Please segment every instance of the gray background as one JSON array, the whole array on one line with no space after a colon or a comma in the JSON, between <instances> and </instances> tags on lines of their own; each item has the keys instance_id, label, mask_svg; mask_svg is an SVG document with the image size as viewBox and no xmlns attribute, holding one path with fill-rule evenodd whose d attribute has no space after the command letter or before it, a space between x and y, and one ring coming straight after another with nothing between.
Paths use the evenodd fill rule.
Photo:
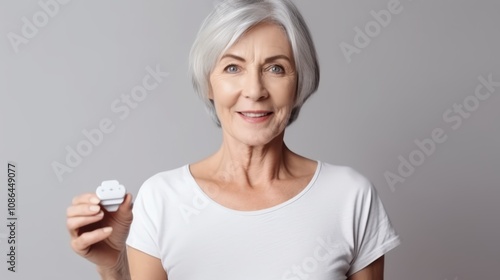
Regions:
<instances>
[{"instance_id":1,"label":"gray background","mask_svg":"<svg viewBox=\"0 0 500 280\"><path fill-rule=\"evenodd\" d=\"M342 42L353 44L356 27L364 28L373 18L369 11L387 9L388 0L344 1L296 1L311 29L319 55L322 73L320 89L304 106L298 121L287 130L286 141L293 150L306 156L330 163L353 166L373 181L402 240L401 246L388 254L386 262L386 279L428 280L491 279L498 277L500 222L499 214L500 144L500 87L486 100L482 101L457 130L443 118L443 113L472 96L481 76L500 81L500 16L500 2L455 0L423 1L401 0L403 9L348 63L339 46ZM173 168L205 157L218 148L221 133L211 122L193 92L187 73L188 53L199 26L213 6L214 1L71 1L60 8L27 44L21 44L16 54L7 36L10 31L21 35L22 17L30 18L42 9L36 0L12 1L0 0L0 167L0 221L0 279L96 279L97 275L92 265L72 253L65 225L65 211L73 196L95 189L103 179L119 179L134 195L143 181L157 172ZM18 165L18 273L7 272L6 256L6 161L15 161ZM84 138L82 130L96 129L100 121L108 117L116 127L81 163L59 181L52 168L53 161L65 163L66 145L75 148ZM385 171L398 174L399 154L407 159L416 146L415 139L429 138L434 128L441 128L448 136L404 182L397 183L392 190L384 177ZM147 66L157 66L170 75L122 120L111 109L112 102L141 83Z\"/></svg>"}]
</instances>

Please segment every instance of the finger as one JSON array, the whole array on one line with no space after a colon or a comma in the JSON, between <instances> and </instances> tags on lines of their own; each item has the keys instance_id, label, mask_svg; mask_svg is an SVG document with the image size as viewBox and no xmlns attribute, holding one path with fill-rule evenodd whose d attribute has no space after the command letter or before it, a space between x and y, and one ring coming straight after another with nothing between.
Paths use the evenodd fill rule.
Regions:
<instances>
[{"instance_id":1,"label":"finger","mask_svg":"<svg viewBox=\"0 0 500 280\"><path fill-rule=\"evenodd\" d=\"M91 204L96 204L96 205L100 203L100 200L95 193L84 193L73 198L72 203L73 205L90 203Z\"/></svg>"},{"instance_id":2,"label":"finger","mask_svg":"<svg viewBox=\"0 0 500 280\"><path fill-rule=\"evenodd\" d=\"M97 222L101 220L104 216L104 212L100 211L97 215L93 216L89 216L77 217L68 218L66 222L67 226L67 228L69 231L72 238L74 238L78 237L78 235L79 229L83 227Z\"/></svg>"},{"instance_id":3,"label":"finger","mask_svg":"<svg viewBox=\"0 0 500 280\"><path fill-rule=\"evenodd\" d=\"M123 214L130 213L132 209L132 195L129 193L127 193L125 197L123 202L122 203L119 207L117 211Z\"/></svg>"},{"instance_id":4,"label":"finger","mask_svg":"<svg viewBox=\"0 0 500 280\"><path fill-rule=\"evenodd\" d=\"M72 240L71 243L73 250L83 256L87 254L90 246L104 240L110 236L112 232L112 227L103 227L105 228L100 228L92 231L83 233L79 237Z\"/></svg>"},{"instance_id":5,"label":"finger","mask_svg":"<svg viewBox=\"0 0 500 280\"><path fill-rule=\"evenodd\" d=\"M68 218L80 216L89 216L98 214L101 209L102 208L98 205L90 204L76 204L78 205L73 205L67 208L67 216Z\"/></svg>"},{"instance_id":6,"label":"finger","mask_svg":"<svg viewBox=\"0 0 500 280\"><path fill-rule=\"evenodd\" d=\"M105 209L105 215L109 215L110 218L115 222L124 227L129 227L131 222L132 222L133 217L132 208L132 196L129 192L125 197L123 202L120 205L116 212L107 212Z\"/></svg>"}]
</instances>

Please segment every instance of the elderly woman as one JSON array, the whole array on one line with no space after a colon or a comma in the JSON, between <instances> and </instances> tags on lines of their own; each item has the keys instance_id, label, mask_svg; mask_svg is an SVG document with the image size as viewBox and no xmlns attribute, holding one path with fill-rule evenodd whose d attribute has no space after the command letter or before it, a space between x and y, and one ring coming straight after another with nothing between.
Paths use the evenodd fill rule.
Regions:
<instances>
[{"instance_id":1,"label":"elderly woman","mask_svg":"<svg viewBox=\"0 0 500 280\"><path fill-rule=\"evenodd\" d=\"M324 163L303 157L290 151L284 142L285 128L296 119L303 104L318 87L319 71L315 49L305 22L295 6L288 0L234 0L221 2L204 22L192 48L190 63L194 87L204 101L210 114L221 129L223 139L219 150L209 157L198 162L154 175L143 184L136 199L132 215L131 194L127 196L117 212L101 210L98 199L93 193L76 196L68 210L67 224L72 238L72 249L95 264L103 279L187 280L194 279L218 279L231 280L252 279L383 280L384 254L398 245L399 240L371 183L351 168Z\"/></svg>"}]
</instances>

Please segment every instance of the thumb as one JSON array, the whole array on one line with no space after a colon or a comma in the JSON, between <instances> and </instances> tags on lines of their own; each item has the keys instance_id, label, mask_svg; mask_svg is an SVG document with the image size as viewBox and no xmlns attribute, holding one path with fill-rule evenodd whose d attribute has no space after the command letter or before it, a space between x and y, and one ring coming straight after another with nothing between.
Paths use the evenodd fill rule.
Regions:
<instances>
[{"instance_id":1,"label":"thumb","mask_svg":"<svg viewBox=\"0 0 500 280\"><path fill-rule=\"evenodd\" d=\"M132 215L132 209L133 205L132 200L132 195L129 193L127 193L122 204L119 207L117 211L117 214L124 217L129 218L131 219Z\"/></svg>"}]
</instances>

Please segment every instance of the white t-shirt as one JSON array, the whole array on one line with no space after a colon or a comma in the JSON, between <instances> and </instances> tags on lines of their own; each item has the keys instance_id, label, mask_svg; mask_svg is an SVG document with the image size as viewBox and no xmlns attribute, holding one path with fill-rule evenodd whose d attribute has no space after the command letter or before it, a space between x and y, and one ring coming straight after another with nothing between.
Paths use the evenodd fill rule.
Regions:
<instances>
[{"instance_id":1,"label":"white t-shirt","mask_svg":"<svg viewBox=\"0 0 500 280\"><path fill-rule=\"evenodd\" d=\"M303 279L326 280L344 279L363 268L399 244L399 238L393 229L375 189L367 179L351 168L318 162L317 168L311 181L299 194L287 201L270 208L254 211L239 211L227 208L212 200L197 184L186 165L180 168L156 174L147 180L140 189L133 207L134 218L127 242L130 246L160 259L168 275L168 280L256 280Z\"/></svg>"}]
</instances>

